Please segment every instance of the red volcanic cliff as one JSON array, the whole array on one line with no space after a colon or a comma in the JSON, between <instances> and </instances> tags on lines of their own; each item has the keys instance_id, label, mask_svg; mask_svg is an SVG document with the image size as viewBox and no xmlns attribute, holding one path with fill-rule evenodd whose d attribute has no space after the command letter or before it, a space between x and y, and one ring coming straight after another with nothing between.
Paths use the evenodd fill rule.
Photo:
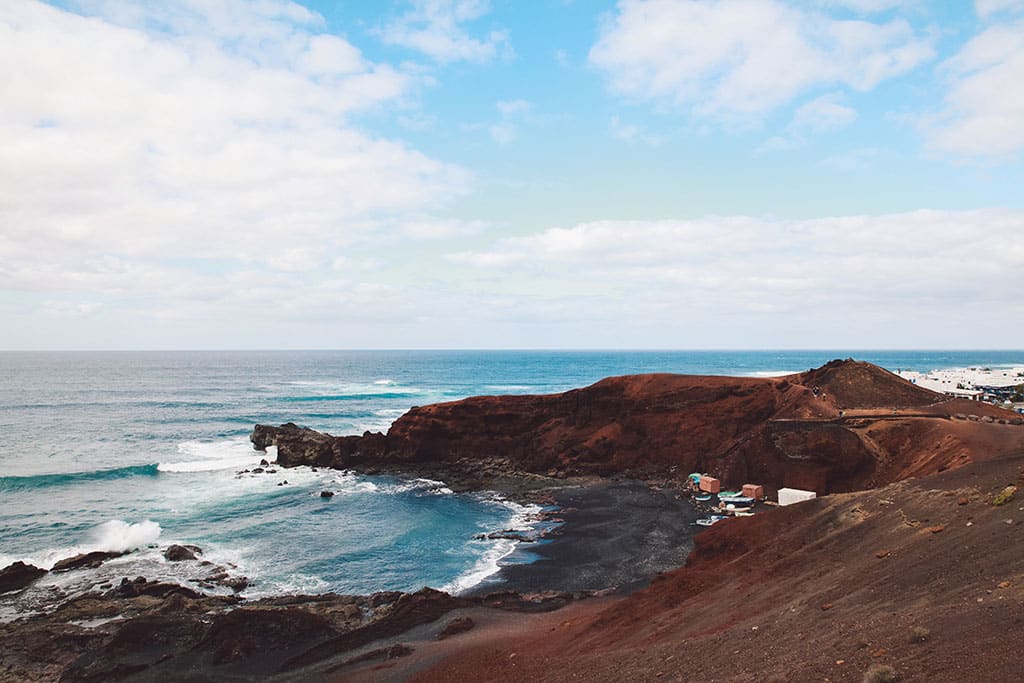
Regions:
<instances>
[{"instance_id":1,"label":"red volcanic cliff","mask_svg":"<svg viewBox=\"0 0 1024 683\"><path fill-rule=\"evenodd\" d=\"M558 477L588 474L681 475L691 471L712 472L731 487L748 481L764 483L770 490L789 485L824 492L852 490L937 471L1002 453L1024 442L1024 429L1013 413L988 405L945 398L868 363L835 360L818 369L777 379L651 374L608 378L590 386L554 396L484 396L414 408L397 420L387 433L335 438L306 430L258 427L252 438L257 447L277 443L282 465L314 464L344 468L447 469L531 473Z\"/></svg>"}]
</instances>

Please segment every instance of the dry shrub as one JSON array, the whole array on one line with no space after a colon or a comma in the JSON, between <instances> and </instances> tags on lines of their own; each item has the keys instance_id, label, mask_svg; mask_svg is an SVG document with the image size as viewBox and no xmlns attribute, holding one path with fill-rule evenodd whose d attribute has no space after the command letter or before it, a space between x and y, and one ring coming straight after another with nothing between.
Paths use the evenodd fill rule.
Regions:
<instances>
[{"instance_id":1,"label":"dry shrub","mask_svg":"<svg viewBox=\"0 0 1024 683\"><path fill-rule=\"evenodd\" d=\"M923 643L930 637L930 633L929 629L920 626L916 626L911 629L910 636L910 643Z\"/></svg>"},{"instance_id":2,"label":"dry shrub","mask_svg":"<svg viewBox=\"0 0 1024 683\"><path fill-rule=\"evenodd\" d=\"M892 683L898 680L898 675L895 669L889 665L873 664L866 672L861 683Z\"/></svg>"}]
</instances>

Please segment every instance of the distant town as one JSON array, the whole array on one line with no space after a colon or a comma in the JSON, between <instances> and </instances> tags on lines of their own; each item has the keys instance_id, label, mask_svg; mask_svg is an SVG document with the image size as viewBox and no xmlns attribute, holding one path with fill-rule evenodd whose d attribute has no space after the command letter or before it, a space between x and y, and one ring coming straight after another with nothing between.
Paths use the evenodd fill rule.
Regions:
<instances>
[{"instance_id":1,"label":"distant town","mask_svg":"<svg viewBox=\"0 0 1024 683\"><path fill-rule=\"evenodd\" d=\"M1024 367L1003 368L971 367L942 370L935 370L925 373L900 369L895 373L903 378L927 389L953 397L981 401L1004 407L1024 415Z\"/></svg>"}]
</instances>

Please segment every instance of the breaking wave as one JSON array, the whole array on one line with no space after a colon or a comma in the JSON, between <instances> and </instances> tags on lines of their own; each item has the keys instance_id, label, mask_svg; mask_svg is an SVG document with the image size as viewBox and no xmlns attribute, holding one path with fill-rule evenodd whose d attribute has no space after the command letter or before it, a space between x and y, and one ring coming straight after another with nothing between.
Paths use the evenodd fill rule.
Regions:
<instances>
[{"instance_id":1,"label":"breaking wave","mask_svg":"<svg viewBox=\"0 0 1024 683\"><path fill-rule=\"evenodd\" d=\"M178 444L177 449L181 455L192 459L179 462L160 463L157 468L160 472L175 473L202 472L222 470L250 466L264 458L271 460L276 459L276 453L264 454L253 450L251 444L246 440L237 439L225 441L211 442L187 441Z\"/></svg>"},{"instance_id":2,"label":"breaking wave","mask_svg":"<svg viewBox=\"0 0 1024 683\"><path fill-rule=\"evenodd\" d=\"M156 463L117 468L69 473L0 477L0 491L17 491L62 486L84 482L117 479L138 476L157 476L159 467Z\"/></svg>"}]
</instances>

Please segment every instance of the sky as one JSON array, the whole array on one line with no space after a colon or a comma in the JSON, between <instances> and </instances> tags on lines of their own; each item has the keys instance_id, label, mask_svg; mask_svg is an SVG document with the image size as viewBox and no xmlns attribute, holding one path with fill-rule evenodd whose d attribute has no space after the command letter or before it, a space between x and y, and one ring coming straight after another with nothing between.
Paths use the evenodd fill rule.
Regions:
<instances>
[{"instance_id":1,"label":"sky","mask_svg":"<svg viewBox=\"0 0 1024 683\"><path fill-rule=\"evenodd\" d=\"M0 349L545 348L768 349L1021 348L1024 344L1024 0L533 0L286 1L282 0L4 0L0 13Z\"/></svg>"}]
</instances>

